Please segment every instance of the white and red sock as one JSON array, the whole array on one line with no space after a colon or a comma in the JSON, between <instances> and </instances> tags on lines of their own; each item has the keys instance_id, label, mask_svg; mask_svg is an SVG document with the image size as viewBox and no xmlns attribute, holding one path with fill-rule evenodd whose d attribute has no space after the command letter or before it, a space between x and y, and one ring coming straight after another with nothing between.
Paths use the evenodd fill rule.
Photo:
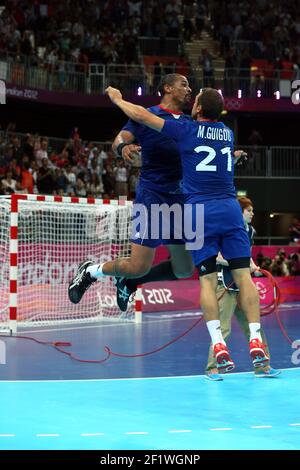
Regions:
<instances>
[{"instance_id":1,"label":"white and red sock","mask_svg":"<svg viewBox=\"0 0 300 470\"><path fill-rule=\"evenodd\" d=\"M256 322L252 322L254 323L249 323L250 335L250 341L254 339L258 339L262 342L261 330L261 326L260 323Z\"/></svg>"},{"instance_id":2,"label":"white and red sock","mask_svg":"<svg viewBox=\"0 0 300 470\"><path fill-rule=\"evenodd\" d=\"M223 338L221 330L220 320L211 320L206 323L209 333L210 334L213 346L218 343L223 343L225 346L226 344Z\"/></svg>"}]
</instances>

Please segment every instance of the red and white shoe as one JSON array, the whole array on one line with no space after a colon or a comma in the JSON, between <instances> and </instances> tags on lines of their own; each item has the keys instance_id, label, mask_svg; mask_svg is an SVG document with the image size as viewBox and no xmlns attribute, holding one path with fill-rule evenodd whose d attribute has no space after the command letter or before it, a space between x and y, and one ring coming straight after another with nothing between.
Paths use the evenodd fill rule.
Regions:
<instances>
[{"instance_id":1,"label":"red and white shoe","mask_svg":"<svg viewBox=\"0 0 300 470\"><path fill-rule=\"evenodd\" d=\"M222 343L216 343L213 348L214 354L214 355L216 359L217 368L220 373L225 373L230 371L234 369L235 367L234 363L230 357L228 349L226 345Z\"/></svg>"},{"instance_id":2,"label":"red and white shoe","mask_svg":"<svg viewBox=\"0 0 300 470\"><path fill-rule=\"evenodd\" d=\"M268 363L270 359L266 352L265 348L266 348L264 344L257 338L250 341L249 344L250 351L250 355L252 359L254 368L255 367L262 367L267 363Z\"/></svg>"}]
</instances>

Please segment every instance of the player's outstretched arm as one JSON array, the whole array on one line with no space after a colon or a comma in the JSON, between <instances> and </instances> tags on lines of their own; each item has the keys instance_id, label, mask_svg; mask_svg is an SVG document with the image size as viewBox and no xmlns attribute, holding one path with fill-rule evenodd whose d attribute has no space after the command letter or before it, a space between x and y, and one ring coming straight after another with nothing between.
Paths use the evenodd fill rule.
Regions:
<instances>
[{"instance_id":1,"label":"player's outstretched arm","mask_svg":"<svg viewBox=\"0 0 300 470\"><path fill-rule=\"evenodd\" d=\"M146 109L138 105L136 105L127 101L123 100L121 92L117 89L112 87L108 87L105 91L113 103L117 105L127 116L136 122L143 124L155 130L159 131L163 128L164 124L164 120L146 110Z\"/></svg>"}]
</instances>

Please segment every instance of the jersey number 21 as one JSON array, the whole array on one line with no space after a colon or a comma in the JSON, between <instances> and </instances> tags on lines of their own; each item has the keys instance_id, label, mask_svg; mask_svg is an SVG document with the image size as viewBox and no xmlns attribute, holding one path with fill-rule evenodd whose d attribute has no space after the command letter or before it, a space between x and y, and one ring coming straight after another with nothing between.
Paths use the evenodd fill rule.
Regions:
<instances>
[{"instance_id":1,"label":"jersey number 21","mask_svg":"<svg viewBox=\"0 0 300 470\"><path fill-rule=\"evenodd\" d=\"M207 155L196 167L196 171L217 171L217 166L209 163L214 160L214 159L216 155L216 151L211 147L207 146L198 146L193 150L197 153L205 152ZM232 160L231 149L230 147L226 147L221 149L221 153L226 156L227 154L227 171L231 172L232 168Z\"/></svg>"}]
</instances>

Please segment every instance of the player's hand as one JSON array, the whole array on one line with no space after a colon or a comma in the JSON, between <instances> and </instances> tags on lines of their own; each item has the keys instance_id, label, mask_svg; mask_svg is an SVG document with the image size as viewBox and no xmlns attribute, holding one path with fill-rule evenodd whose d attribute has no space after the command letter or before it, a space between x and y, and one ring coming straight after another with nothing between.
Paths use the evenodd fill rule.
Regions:
<instances>
[{"instance_id":1,"label":"player's hand","mask_svg":"<svg viewBox=\"0 0 300 470\"><path fill-rule=\"evenodd\" d=\"M240 166L244 165L247 161L248 154L242 150L237 150L235 151L234 152L234 159L235 157L234 163L235 165Z\"/></svg>"},{"instance_id":2,"label":"player's hand","mask_svg":"<svg viewBox=\"0 0 300 470\"><path fill-rule=\"evenodd\" d=\"M119 89L114 88L110 86L106 88L105 92L109 97L111 101L115 104L117 104L118 101L122 100L122 95Z\"/></svg>"},{"instance_id":3,"label":"player's hand","mask_svg":"<svg viewBox=\"0 0 300 470\"><path fill-rule=\"evenodd\" d=\"M125 161L129 163L134 163L136 157L139 157L139 153L141 150L141 146L134 144L127 144L129 145L124 146L122 150L122 156Z\"/></svg>"},{"instance_id":4,"label":"player's hand","mask_svg":"<svg viewBox=\"0 0 300 470\"><path fill-rule=\"evenodd\" d=\"M250 272L255 274L260 272L260 267L255 264L254 262L250 262Z\"/></svg>"}]
</instances>

